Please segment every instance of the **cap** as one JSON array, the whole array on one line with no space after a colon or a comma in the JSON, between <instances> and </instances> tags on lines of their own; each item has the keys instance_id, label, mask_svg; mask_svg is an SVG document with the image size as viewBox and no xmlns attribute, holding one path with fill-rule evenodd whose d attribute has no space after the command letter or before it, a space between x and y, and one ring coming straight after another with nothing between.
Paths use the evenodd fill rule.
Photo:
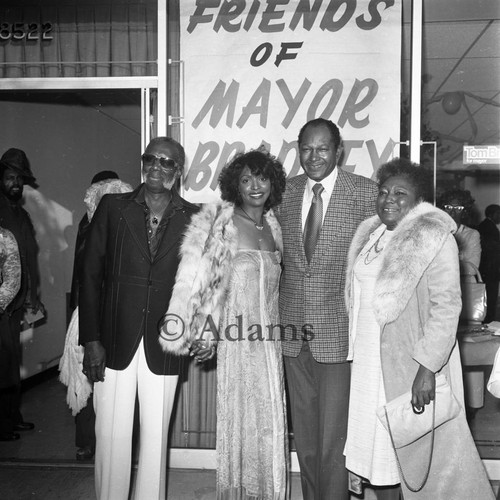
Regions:
<instances>
[{"instance_id":1,"label":"cap","mask_svg":"<svg viewBox=\"0 0 500 500\"><path fill-rule=\"evenodd\" d=\"M102 181L102 180L113 179L119 179L119 177L117 173L113 171L108 170L104 170L95 174L93 178L92 179L91 184Z\"/></svg>"},{"instance_id":2,"label":"cap","mask_svg":"<svg viewBox=\"0 0 500 500\"><path fill-rule=\"evenodd\" d=\"M16 148L10 148L4 153L0 159L0 163L3 168L11 169L15 171L21 175L29 183L34 183L36 179L35 179L30 168L29 161L24 151Z\"/></svg>"}]
</instances>

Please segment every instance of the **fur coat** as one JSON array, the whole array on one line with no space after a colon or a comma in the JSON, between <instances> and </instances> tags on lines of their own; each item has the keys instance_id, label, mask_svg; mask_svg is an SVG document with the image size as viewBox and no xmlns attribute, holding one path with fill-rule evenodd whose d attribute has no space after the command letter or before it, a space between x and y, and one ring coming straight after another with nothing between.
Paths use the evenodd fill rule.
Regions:
<instances>
[{"instance_id":1,"label":"fur coat","mask_svg":"<svg viewBox=\"0 0 500 500\"><path fill-rule=\"evenodd\" d=\"M202 338L206 341L215 341L214 328L219 328L219 321L229 281L232 260L238 250L238 232L233 222L234 204L227 202L205 205L199 213L193 216L184 236L180 251L181 260L178 269L172 295L160 334L160 343L165 351L180 355L188 354L192 341L197 338ZM280 226L271 209L264 216L270 227L278 250L282 252L282 240Z\"/></svg>"},{"instance_id":2,"label":"fur coat","mask_svg":"<svg viewBox=\"0 0 500 500\"><path fill-rule=\"evenodd\" d=\"M447 214L427 203L423 202L414 207L398 224L382 255L382 265L375 282L373 301L374 314L381 330L381 363L387 402L410 390L420 364L435 372L443 372L457 398L463 406L463 392L462 373L456 333L461 306L458 251L453 234L457 226ZM413 493L402 484L404 499L468 500L472 498L493 499L493 494L465 418L465 412L461 411L458 417L436 429L433 455L429 478L424 488L418 493ZM415 485L420 482L429 461L430 434L397 451L404 474L410 484ZM373 232L382 223L377 215L360 224L349 251L346 285L346 299L352 321L352 290L354 262ZM351 343L350 356L356 356Z\"/></svg>"}]
</instances>

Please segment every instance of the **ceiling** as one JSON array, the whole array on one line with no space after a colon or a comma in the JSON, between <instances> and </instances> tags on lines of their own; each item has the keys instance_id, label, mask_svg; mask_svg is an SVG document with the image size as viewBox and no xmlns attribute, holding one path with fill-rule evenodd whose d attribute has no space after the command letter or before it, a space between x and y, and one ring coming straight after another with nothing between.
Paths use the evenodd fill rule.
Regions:
<instances>
[{"instance_id":1,"label":"ceiling","mask_svg":"<svg viewBox=\"0 0 500 500\"><path fill-rule=\"evenodd\" d=\"M422 72L422 120L428 135L438 139L438 163L440 167L463 169L463 145L500 145L500 0L424 0L424 9ZM403 95L409 95L410 81L411 21L411 0L403 0ZM486 168L500 170L500 164L487 166ZM444 109L443 104L447 105L448 112Z\"/></svg>"}]
</instances>

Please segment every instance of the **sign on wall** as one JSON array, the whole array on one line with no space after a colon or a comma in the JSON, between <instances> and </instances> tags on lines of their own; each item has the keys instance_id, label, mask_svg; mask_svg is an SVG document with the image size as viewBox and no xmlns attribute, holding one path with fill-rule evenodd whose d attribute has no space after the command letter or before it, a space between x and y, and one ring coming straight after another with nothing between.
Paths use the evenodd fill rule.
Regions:
<instances>
[{"instance_id":1,"label":"sign on wall","mask_svg":"<svg viewBox=\"0 0 500 500\"><path fill-rule=\"evenodd\" d=\"M500 145L463 145L463 161L464 165L471 164L500 164Z\"/></svg>"},{"instance_id":2,"label":"sign on wall","mask_svg":"<svg viewBox=\"0 0 500 500\"><path fill-rule=\"evenodd\" d=\"M400 113L401 3L396 0L235 0L231 1L183 0L181 4L181 58L184 62L185 146L188 158L184 188L186 197L195 203L218 200L217 179L222 167L236 152L256 148L263 144L282 160L290 177L300 173L296 139L301 126L308 120L319 117L330 119L340 126L345 146L343 168L371 178L378 166L392 156L394 143L399 141Z\"/></svg>"}]
</instances>

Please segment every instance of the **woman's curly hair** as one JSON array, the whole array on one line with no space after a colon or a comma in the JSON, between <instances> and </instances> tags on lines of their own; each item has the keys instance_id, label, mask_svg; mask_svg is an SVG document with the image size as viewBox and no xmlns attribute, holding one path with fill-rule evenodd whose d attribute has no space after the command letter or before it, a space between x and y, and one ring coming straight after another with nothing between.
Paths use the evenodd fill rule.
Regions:
<instances>
[{"instance_id":1,"label":"woman's curly hair","mask_svg":"<svg viewBox=\"0 0 500 500\"><path fill-rule=\"evenodd\" d=\"M270 180L271 190L269 198L265 201L264 210L266 211L280 204L285 190L286 182L286 175L282 164L278 159L262 148L257 150L252 150L248 152L236 154L232 160L222 168L218 181L222 199L233 203L237 206L241 206L242 200L239 188L239 181L241 173L247 166L253 175L262 175Z\"/></svg>"},{"instance_id":2,"label":"woman's curly hair","mask_svg":"<svg viewBox=\"0 0 500 500\"><path fill-rule=\"evenodd\" d=\"M397 176L403 177L409 181L415 189L417 197L429 202L433 202L432 172L428 169L406 159L402 158L394 158L394 159L380 166L377 172L377 179L379 187L389 178Z\"/></svg>"}]
</instances>

